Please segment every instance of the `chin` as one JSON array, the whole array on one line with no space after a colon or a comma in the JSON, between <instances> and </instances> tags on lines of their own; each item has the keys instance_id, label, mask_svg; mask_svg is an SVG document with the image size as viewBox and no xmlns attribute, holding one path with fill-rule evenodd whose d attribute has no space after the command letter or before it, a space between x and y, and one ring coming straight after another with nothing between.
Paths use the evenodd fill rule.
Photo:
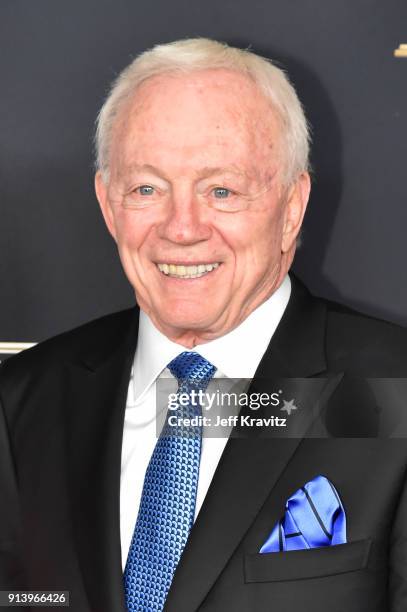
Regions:
<instances>
[{"instance_id":1,"label":"chin","mask_svg":"<svg viewBox=\"0 0 407 612\"><path fill-rule=\"evenodd\" d=\"M190 330L203 331L210 329L216 319L216 315L213 311L209 314L207 310L203 311L203 309L195 304L195 308L181 309L171 309L169 317L168 309L165 313L162 313L161 319L166 326L178 330L182 332Z\"/></svg>"}]
</instances>

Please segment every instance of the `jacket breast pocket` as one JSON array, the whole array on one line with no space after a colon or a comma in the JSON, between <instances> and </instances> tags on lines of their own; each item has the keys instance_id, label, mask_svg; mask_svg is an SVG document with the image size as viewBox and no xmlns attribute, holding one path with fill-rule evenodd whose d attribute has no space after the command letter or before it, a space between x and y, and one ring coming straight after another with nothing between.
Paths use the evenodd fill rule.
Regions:
<instances>
[{"instance_id":1,"label":"jacket breast pocket","mask_svg":"<svg viewBox=\"0 0 407 612\"><path fill-rule=\"evenodd\" d=\"M246 554L244 561L244 574L246 583L286 581L317 578L361 570L367 566L371 545L371 540L362 540L333 546L286 552L258 554Z\"/></svg>"}]
</instances>

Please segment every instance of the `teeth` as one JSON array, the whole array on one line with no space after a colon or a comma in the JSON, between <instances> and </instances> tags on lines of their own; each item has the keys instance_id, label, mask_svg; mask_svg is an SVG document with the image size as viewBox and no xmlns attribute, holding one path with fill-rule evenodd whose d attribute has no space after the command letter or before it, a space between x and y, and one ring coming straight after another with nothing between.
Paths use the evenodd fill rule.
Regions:
<instances>
[{"instance_id":1,"label":"teeth","mask_svg":"<svg viewBox=\"0 0 407 612\"><path fill-rule=\"evenodd\" d=\"M180 265L170 264L165 263L163 264L157 264L159 270L165 274L170 276L188 279L191 278L197 278L206 274L219 267L219 263L203 264L188 266L184 265Z\"/></svg>"}]
</instances>

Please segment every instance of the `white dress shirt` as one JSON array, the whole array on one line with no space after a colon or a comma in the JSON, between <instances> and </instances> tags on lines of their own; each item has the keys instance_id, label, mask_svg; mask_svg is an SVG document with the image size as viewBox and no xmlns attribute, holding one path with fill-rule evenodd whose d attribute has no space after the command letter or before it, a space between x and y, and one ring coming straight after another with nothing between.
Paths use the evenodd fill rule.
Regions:
<instances>
[{"instance_id":1,"label":"white dress shirt","mask_svg":"<svg viewBox=\"0 0 407 612\"><path fill-rule=\"evenodd\" d=\"M121 532L122 564L124 569L138 512L146 469L157 441L156 422L156 380L161 377L172 378L173 391L177 391L177 383L166 366L180 353L187 350L183 346L173 342L156 329L149 318L141 311L140 316L138 340L129 387L125 415L122 449L120 500L120 524ZM215 377L232 378L252 378L286 308L291 292L291 283L288 274L277 291L254 311L236 328L227 334L214 340L190 349L200 354L217 368ZM204 437L202 439L201 457L195 514L196 519L227 441L226 437Z\"/></svg>"}]
</instances>

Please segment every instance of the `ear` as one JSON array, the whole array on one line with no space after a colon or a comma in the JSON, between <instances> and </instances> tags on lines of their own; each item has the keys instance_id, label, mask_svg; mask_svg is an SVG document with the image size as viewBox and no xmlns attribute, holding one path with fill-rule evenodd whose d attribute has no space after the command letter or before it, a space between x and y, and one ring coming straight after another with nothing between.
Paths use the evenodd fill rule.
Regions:
<instances>
[{"instance_id":1,"label":"ear","mask_svg":"<svg viewBox=\"0 0 407 612\"><path fill-rule=\"evenodd\" d=\"M281 249L284 254L292 248L299 233L303 220L309 197L311 185L310 177L308 173L304 172L299 177L293 186L289 190L285 208L283 232Z\"/></svg>"},{"instance_id":2,"label":"ear","mask_svg":"<svg viewBox=\"0 0 407 612\"><path fill-rule=\"evenodd\" d=\"M114 240L117 241L116 230L113 212L109 201L108 194L108 187L104 180L100 171L98 171L95 176L95 190L96 194L101 210L103 216L107 227Z\"/></svg>"}]
</instances>

